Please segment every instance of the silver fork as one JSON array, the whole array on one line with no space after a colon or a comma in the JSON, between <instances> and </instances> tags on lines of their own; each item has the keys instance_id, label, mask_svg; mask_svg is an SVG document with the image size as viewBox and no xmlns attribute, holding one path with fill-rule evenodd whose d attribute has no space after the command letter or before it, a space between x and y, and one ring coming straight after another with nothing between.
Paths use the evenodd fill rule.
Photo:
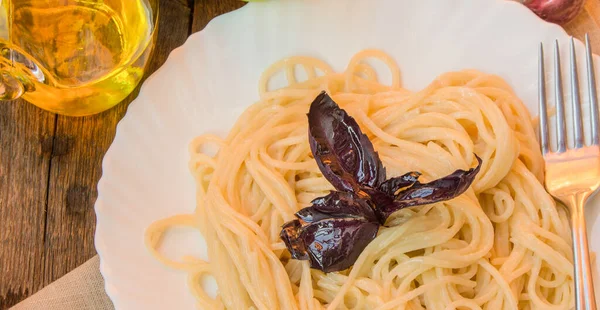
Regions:
<instances>
[{"instance_id":1,"label":"silver fork","mask_svg":"<svg viewBox=\"0 0 600 310\"><path fill-rule=\"evenodd\" d=\"M572 100L571 104L573 119L573 134L574 140L572 149L567 142L565 119L558 41L554 44L554 67L556 114L556 127L557 147L555 151L550 150L548 128L548 118L547 114L543 47L540 43L539 56L539 84L540 140L542 151L545 161L545 185L548 192L555 198L567 206L570 212L573 243L575 278L576 309L596 310L596 306L586 229L586 224L584 214L584 206L588 198L598 190L600 183L600 156L599 119L595 75L589 38L586 34L586 48L588 88L591 119L591 144L586 146L584 139L574 41L571 37L570 52L571 96Z\"/></svg>"}]
</instances>

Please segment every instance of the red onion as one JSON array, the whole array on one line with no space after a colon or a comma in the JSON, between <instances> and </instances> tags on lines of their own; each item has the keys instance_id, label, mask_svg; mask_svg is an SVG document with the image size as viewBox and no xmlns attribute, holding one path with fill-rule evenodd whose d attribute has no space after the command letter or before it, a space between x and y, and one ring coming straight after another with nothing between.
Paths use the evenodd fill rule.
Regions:
<instances>
[{"instance_id":1,"label":"red onion","mask_svg":"<svg viewBox=\"0 0 600 310\"><path fill-rule=\"evenodd\" d=\"M585 1L583 0L519 0L522 3L543 19L549 22L560 24L564 24L575 18L581 10Z\"/></svg>"}]
</instances>

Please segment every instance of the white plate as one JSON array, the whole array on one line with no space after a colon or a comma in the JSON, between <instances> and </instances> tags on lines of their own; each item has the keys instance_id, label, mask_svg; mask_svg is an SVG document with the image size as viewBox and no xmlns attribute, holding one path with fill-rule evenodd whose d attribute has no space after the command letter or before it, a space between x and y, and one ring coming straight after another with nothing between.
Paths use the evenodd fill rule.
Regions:
<instances>
[{"instance_id":1,"label":"white plate","mask_svg":"<svg viewBox=\"0 0 600 310\"><path fill-rule=\"evenodd\" d=\"M215 19L201 32L191 36L185 45L173 52L164 66L147 81L118 128L116 137L104 160L103 175L98 187L96 246L101 259L101 271L106 281L106 289L117 309L194 309L194 299L188 291L185 275L162 266L149 255L143 244L144 231L153 221L181 213L191 213L195 206L195 184L187 168L187 146L193 137L206 132L225 134L243 110L258 98L257 83L260 73L270 64L286 56L297 55L316 56L328 62L337 70L343 70L352 55L363 48L380 48L394 56L401 68L404 86L415 91L425 86L440 73L458 69L473 68L500 75L507 80L532 111L536 111L537 47L542 40L550 50L551 42L557 37L567 52L568 35L559 27L544 22L518 3L500 0L387 0L313 1L271 1L249 4L238 10ZM190 252L200 255L206 254L199 236L180 231L179 236L172 236L167 242L169 249L179 254ZM588 214L592 250L600 250L600 226L594 214ZM583 57L583 46L578 42L578 49Z\"/></svg>"}]
</instances>

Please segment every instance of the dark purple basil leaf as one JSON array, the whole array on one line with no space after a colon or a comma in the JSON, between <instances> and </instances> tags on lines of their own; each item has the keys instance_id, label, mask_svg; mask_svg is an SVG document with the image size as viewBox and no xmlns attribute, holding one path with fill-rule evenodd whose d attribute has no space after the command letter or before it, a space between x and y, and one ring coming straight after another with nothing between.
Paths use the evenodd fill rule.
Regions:
<instances>
[{"instance_id":1,"label":"dark purple basil leaf","mask_svg":"<svg viewBox=\"0 0 600 310\"><path fill-rule=\"evenodd\" d=\"M418 178L420 177L421 173L417 172L410 172L401 176L392 178L387 180L381 184L378 188L378 190L387 194L387 195L394 196L397 191L401 189L412 185L418 182Z\"/></svg>"},{"instance_id":2,"label":"dark purple basil leaf","mask_svg":"<svg viewBox=\"0 0 600 310\"><path fill-rule=\"evenodd\" d=\"M311 223L326 218L362 218L368 221L377 221L377 218L369 201L359 197L355 194L351 192L346 192L332 191L326 196L317 198L312 201L312 206L301 210L295 215L305 222Z\"/></svg>"},{"instance_id":3,"label":"dark purple basil leaf","mask_svg":"<svg viewBox=\"0 0 600 310\"><path fill-rule=\"evenodd\" d=\"M452 199L464 193L470 186L480 170L482 160L476 156L478 163L477 167L467 170L458 170L449 175L425 184L418 182L396 194L392 204L388 203L382 204L376 202L376 211L380 219L384 222L390 215L399 210L408 207L429 204Z\"/></svg>"},{"instance_id":4,"label":"dark purple basil leaf","mask_svg":"<svg viewBox=\"0 0 600 310\"><path fill-rule=\"evenodd\" d=\"M313 155L324 177L338 190L343 191L358 192L361 187L377 188L385 179L385 169L367 136L363 134L356 121L335 103L326 93L322 92L312 103L308 114L309 126L309 141Z\"/></svg>"},{"instance_id":5,"label":"dark purple basil leaf","mask_svg":"<svg viewBox=\"0 0 600 310\"><path fill-rule=\"evenodd\" d=\"M302 227L301 222L297 220L293 220L284 224L280 233L280 237L284 242L286 246L291 254L292 258L302 260L307 260L308 256L305 245L300 241L302 241L299 237Z\"/></svg>"},{"instance_id":6,"label":"dark purple basil leaf","mask_svg":"<svg viewBox=\"0 0 600 310\"><path fill-rule=\"evenodd\" d=\"M378 230L380 226L378 222L367 222L361 219L351 218L336 218L338 219L323 220L306 226L301 232L300 237L306 246L311 268L319 269L325 272L331 272L344 270L352 266L364 249L377 235Z\"/></svg>"},{"instance_id":7,"label":"dark purple basil leaf","mask_svg":"<svg viewBox=\"0 0 600 310\"><path fill-rule=\"evenodd\" d=\"M385 181L385 169L367 136L362 133L356 121L335 103L326 93L322 92L312 103L308 114L309 126L309 142L314 157L323 175L339 191L333 191L326 196L313 200L312 205L297 212L296 219L283 225L280 236L291 254L292 258L310 261L310 266L325 272L339 271L351 267L368 244L376 237L380 225L383 225L391 214L403 208L433 203L454 198L467 190L480 170L482 160L477 156L478 163L477 167L466 171L458 170L447 176L425 184L418 182L420 173L413 172Z\"/></svg>"},{"instance_id":8,"label":"dark purple basil leaf","mask_svg":"<svg viewBox=\"0 0 600 310\"><path fill-rule=\"evenodd\" d=\"M353 193L332 191L329 195L314 200L312 206L301 210L296 213L297 219L287 223L283 226L280 236L294 259L310 260L311 267L327 272L343 270L349 268L367 245L376 237L380 224L369 201L359 197Z\"/></svg>"},{"instance_id":9,"label":"dark purple basil leaf","mask_svg":"<svg viewBox=\"0 0 600 310\"><path fill-rule=\"evenodd\" d=\"M378 209L392 209L395 203L393 195L389 195L386 193L377 189L363 188L363 190L369 197L370 205L372 205L375 212L376 217L381 225L384 225L388 217L382 217L382 213Z\"/></svg>"}]
</instances>

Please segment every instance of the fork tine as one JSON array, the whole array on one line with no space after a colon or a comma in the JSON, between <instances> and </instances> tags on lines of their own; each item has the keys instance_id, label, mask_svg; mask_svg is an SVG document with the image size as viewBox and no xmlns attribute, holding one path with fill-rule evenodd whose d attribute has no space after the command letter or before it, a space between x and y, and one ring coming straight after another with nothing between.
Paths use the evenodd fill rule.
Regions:
<instances>
[{"instance_id":1,"label":"fork tine","mask_svg":"<svg viewBox=\"0 0 600 310\"><path fill-rule=\"evenodd\" d=\"M585 35L586 49L587 68L588 88L590 105L591 123L591 133L592 137L591 142L594 145L600 145L599 132L599 124L598 101L597 96L595 74L592 54L590 40L588 34Z\"/></svg>"},{"instance_id":2,"label":"fork tine","mask_svg":"<svg viewBox=\"0 0 600 310\"><path fill-rule=\"evenodd\" d=\"M574 147L579 148L583 147L584 142L583 135L583 128L581 114L581 106L579 92L579 83L578 79L576 57L574 39L575 38L571 37L570 48L570 59L571 91L573 119L574 135Z\"/></svg>"},{"instance_id":3,"label":"fork tine","mask_svg":"<svg viewBox=\"0 0 600 310\"><path fill-rule=\"evenodd\" d=\"M539 126L540 142L543 155L544 154L548 153L549 149L548 140L548 132L547 115L545 79L544 58L543 43L540 42L539 51L538 92L539 106Z\"/></svg>"},{"instance_id":4,"label":"fork tine","mask_svg":"<svg viewBox=\"0 0 600 310\"><path fill-rule=\"evenodd\" d=\"M563 97L562 80L561 76L560 59L558 39L557 41L556 39L554 47L554 68L555 90L556 112L557 141L557 147L556 152L559 153L566 151L566 139L565 116Z\"/></svg>"}]
</instances>

